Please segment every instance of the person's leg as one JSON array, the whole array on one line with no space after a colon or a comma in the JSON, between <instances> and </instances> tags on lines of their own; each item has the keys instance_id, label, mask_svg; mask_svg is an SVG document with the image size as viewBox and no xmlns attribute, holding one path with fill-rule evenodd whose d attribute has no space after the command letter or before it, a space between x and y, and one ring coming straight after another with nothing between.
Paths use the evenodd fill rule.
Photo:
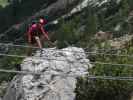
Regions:
<instances>
[{"instance_id":1,"label":"person's leg","mask_svg":"<svg viewBox=\"0 0 133 100\"><path fill-rule=\"evenodd\" d=\"M36 35L35 39L37 43L37 45L40 47L38 48L42 48L42 45L39 37L37 36Z\"/></svg>"},{"instance_id":2,"label":"person's leg","mask_svg":"<svg viewBox=\"0 0 133 100\"><path fill-rule=\"evenodd\" d=\"M27 49L27 54L28 56L32 56L32 54L33 48L31 47L34 47L36 45L36 41L34 36L32 36L31 41L31 43L29 43L29 47Z\"/></svg>"},{"instance_id":3,"label":"person's leg","mask_svg":"<svg viewBox=\"0 0 133 100\"><path fill-rule=\"evenodd\" d=\"M43 52L42 48L41 39L39 37L35 37L38 47L39 45L40 51L40 57L42 57Z\"/></svg>"},{"instance_id":4,"label":"person's leg","mask_svg":"<svg viewBox=\"0 0 133 100\"><path fill-rule=\"evenodd\" d=\"M32 54L32 49L33 48L29 47L27 49L27 56L31 56ZM29 44L29 46L34 46L31 44Z\"/></svg>"},{"instance_id":5,"label":"person's leg","mask_svg":"<svg viewBox=\"0 0 133 100\"><path fill-rule=\"evenodd\" d=\"M45 47L45 41L46 41L44 36L42 35L40 35L40 40L42 44L43 47Z\"/></svg>"}]
</instances>

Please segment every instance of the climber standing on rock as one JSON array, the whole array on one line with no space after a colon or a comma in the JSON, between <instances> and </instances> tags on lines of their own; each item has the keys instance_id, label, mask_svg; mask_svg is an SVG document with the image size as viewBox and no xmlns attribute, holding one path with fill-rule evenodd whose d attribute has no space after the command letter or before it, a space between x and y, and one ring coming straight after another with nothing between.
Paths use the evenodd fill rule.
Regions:
<instances>
[{"instance_id":1,"label":"climber standing on rock","mask_svg":"<svg viewBox=\"0 0 133 100\"><path fill-rule=\"evenodd\" d=\"M29 44L32 46L36 46L40 48L41 50L42 46L42 40L47 39L49 42L50 40L50 39L48 35L48 33L45 29L44 27L47 23L47 20L45 18L41 17L40 16L39 21L33 21L31 25L30 25L27 33L28 39Z\"/></svg>"}]
</instances>

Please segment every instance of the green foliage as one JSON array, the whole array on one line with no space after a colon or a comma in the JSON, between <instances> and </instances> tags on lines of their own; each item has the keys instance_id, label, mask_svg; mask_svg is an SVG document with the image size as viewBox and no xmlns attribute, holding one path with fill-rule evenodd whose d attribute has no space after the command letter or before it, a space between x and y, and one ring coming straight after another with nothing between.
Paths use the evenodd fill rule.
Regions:
<instances>
[{"instance_id":1,"label":"green foliage","mask_svg":"<svg viewBox=\"0 0 133 100\"><path fill-rule=\"evenodd\" d=\"M61 21L59 27L59 28L56 32L56 34L57 32L56 37L58 41L58 47L61 48L65 47L71 44L73 44L78 40L80 39L81 33L79 32L80 22L80 17L78 16L76 17L72 20L64 22L66 21L62 20Z\"/></svg>"},{"instance_id":2,"label":"green foliage","mask_svg":"<svg viewBox=\"0 0 133 100\"><path fill-rule=\"evenodd\" d=\"M0 0L0 6L4 7L8 5L8 3L9 5L8 0Z\"/></svg>"},{"instance_id":3,"label":"green foliage","mask_svg":"<svg viewBox=\"0 0 133 100\"><path fill-rule=\"evenodd\" d=\"M97 27L98 23L97 16L94 12L92 8L88 8L90 9L87 9L86 14L87 12L86 17L87 15L86 24L86 32L90 34L88 34L89 36L90 38L90 35L96 33L97 31L97 29L98 25Z\"/></svg>"},{"instance_id":4,"label":"green foliage","mask_svg":"<svg viewBox=\"0 0 133 100\"><path fill-rule=\"evenodd\" d=\"M113 81L97 80L90 80L89 82L87 81L83 82L83 80L77 80L80 81L80 86L78 82L77 86L78 84L77 89L80 89L77 92L79 93L76 98L76 100L129 100L129 96L132 90L132 85L129 84L133 84L132 82L120 81Z\"/></svg>"},{"instance_id":5,"label":"green foliage","mask_svg":"<svg viewBox=\"0 0 133 100\"><path fill-rule=\"evenodd\" d=\"M98 79L94 80L91 80L87 78L82 78L78 79L78 80L76 92L77 93L76 100L129 100L131 94L133 89L133 81L123 81L105 80ZM127 77L133 77L133 67L125 66L106 65L104 65L96 64L89 72L91 75L102 76L111 76L118 77L116 76ZM111 63L132 64L133 64L133 61L131 57L124 57L112 56L99 55L95 56L95 58L96 61ZM133 47L130 46L122 50L114 51L113 52L109 51L106 53L112 53L126 55L128 52L128 54L132 54L133 52ZM104 48L106 48L105 46Z\"/></svg>"},{"instance_id":6,"label":"green foliage","mask_svg":"<svg viewBox=\"0 0 133 100\"><path fill-rule=\"evenodd\" d=\"M133 0L127 0L130 7L130 10L133 10Z\"/></svg>"},{"instance_id":7,"label":"green foliage","mask_svg":"<svg viewBox=\"0 0 133 100\"><path fill-rule=\"evenodd\" d=\"M15 70L19 69L17 68L20 67L20 65L22 62L23 58L11 57L1 57L0 62L0 69ZM16 74L10 73L0 73L0 82L4 81L8 81L12 79L12 77ZM9 54L20 55L24 54L23 55L25 54L25 49L19 48L21 49L10 48Z\"/></svg>"},{"instance_id":8,"label":"green foliage","mask_svg":"<svg viewBox=\"0 0 133 100\"><path fill-rule=\"evenodd\" d=\"M3 59L2 57L2 61L1 59L0 61L1 64L0 69L15 70L16 70L16 67L21 64L22 59L18 58L5 57ZM0 73L0 82L4 81L8 81L12 79L12 77L16 74L10 73Z\"/></svg>"},{"instance_id":9,"label":"green foliage","mask_svg":"<svg viewBox=\"0 0 133 100\"><path fill-rule=\"evenodd\" d=\"M122 0L121 3L121 7L119 11L121 16L121 17L125 17L128 16L129 12L130 9L128 8L130 8L128 2L128 0Z\"/></svg>"},{"instance_id":10,"label":"green foliage","mask_svg":"<svg viewBox=\"0 0 133 100\"><path fill-rule=\"evenodd\" d=\"M91 40L92 36L94 36L94 35L98 30L98 25L99 23L97 14L95 13L95 9L91 7L88 7L83 10L85 11L80 14L78 14L74 16L71 16L73 17L65 20L60 20L60 25L57 27L59 27L56 32L56 37L58 41L58 47L60 48L67 47L65 46L75 44L77 43L84 44L83 42L87 42L85 43L86 45L88 41L88 44Z\"/></svg>"},{"instance_id":11,"label":"green foliage","mask_svg":"<svg viewBox=\"0 0 133 100\"><path fill-rule=\"evenodd\" d=\"M59 43L58 44L59 48L65 47L66 45L66 43L65 45L66 41L71 41L73 37L73 28L71 24L69 23L64 24L66 23L62 24L62 25L59 30L57 36L58 41Z\"/></svg>"}]
</instances>

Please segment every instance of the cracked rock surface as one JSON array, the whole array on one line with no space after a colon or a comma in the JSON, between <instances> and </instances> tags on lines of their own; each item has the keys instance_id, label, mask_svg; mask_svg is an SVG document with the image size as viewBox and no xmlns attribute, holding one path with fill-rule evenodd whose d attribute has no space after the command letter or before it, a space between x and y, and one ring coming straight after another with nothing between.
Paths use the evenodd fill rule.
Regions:
<instances>
[{"instance_id":1,"label":"cracked rock surface","mask_svg":"<svg viewBox=\"0 0 133 100\"><path fill-rule=\"evenodd\" d=\"M35 55L32 57L26 58L21 65L21 69L24 71L28 71L42 74L40 75L33 75L29 74L23 75L17 75L13 80L4 98L4 100L74 100L75 96L74 89L75 91L76 85L76 77L74 76L80 76L84 77L87 73L88 75L88 69L92 67L92 66L86 56L83 49L82 48L72 47L67 47L69 48L59 49L61 50L53 48L47 49L43 49L42 53L40 55L40 51L37 51ZM12 95L14 98L9 97Z\"/></svg>"}]
</instances>

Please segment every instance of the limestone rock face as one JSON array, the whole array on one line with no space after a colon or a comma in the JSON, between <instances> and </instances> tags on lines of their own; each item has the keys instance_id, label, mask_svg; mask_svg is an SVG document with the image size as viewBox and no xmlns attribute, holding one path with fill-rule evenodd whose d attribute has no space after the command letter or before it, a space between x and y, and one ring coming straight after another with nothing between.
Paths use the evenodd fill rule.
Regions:
<instances>
[{"instance_id":1,"label":"limestone rock face","mask_svg":"<svg viewBox=\"0 0 133 100\"><path fill-rule=\"evenodd\" d=\"M41 73L41 75L33 75L29 74L18 76L18 78L15 78L13 84L11 84L10 89L8 89L7 93L5 96L4 100L74 100L75 96L74 89L75 91L76 85L76 76L82 76L84 77L87 73L88 75L88 69L92 67L92 65L90 64L88 59L86 59L86 56L83 49L81 48L71 47L70 47L63 49L59 50L54 48L50 49L43 49L41 56L40 58L40 51L37 51L36 55L35 53L35 56L24 59L23 63L21 65L22 70L24 71L28 71L37 73ZM15 95L13 99L10 99L10 94L14 94ZM15 93L10 93L13 92Z\"/></svg>"}]
</instances>

